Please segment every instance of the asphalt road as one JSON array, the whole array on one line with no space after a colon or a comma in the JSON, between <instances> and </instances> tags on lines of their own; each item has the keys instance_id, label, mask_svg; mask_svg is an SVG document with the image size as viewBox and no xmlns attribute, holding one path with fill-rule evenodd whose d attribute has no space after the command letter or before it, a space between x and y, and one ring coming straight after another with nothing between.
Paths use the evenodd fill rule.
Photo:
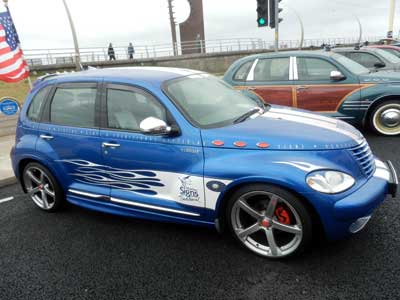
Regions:
<instances>
[{"instance_id":1,"label":"asphalt road","mask_svg":"<svg viewBox=\"0 0 400 300\"><path fill-rule=\"evenodd\" d=\"M255 256L243 249L227 235L220 235L211 230L187 226L151 222L125 218L90 211L69 205L65 211L55 214L44 213L35 208L20 190L19 186L14 185L0 190L0 199L13 196L13 200L0 203L0 299L213 299L400 299L400 221L399 217L400 199L388 198L377 211L364 231L344 241L329 243L321 241L315 242L311 249L300 257L283 261L272 261ZM368 140L375 153L383 159L391 159L400 171L400 138L385 138L368 134Z\"/></svg>"}]
</instances>

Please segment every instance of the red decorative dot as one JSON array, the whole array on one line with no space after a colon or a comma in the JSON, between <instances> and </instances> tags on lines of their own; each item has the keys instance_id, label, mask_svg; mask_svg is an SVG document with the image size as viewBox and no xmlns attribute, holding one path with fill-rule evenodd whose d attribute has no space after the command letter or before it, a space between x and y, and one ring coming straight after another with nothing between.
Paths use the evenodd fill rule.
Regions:
<instances>
[{"instance_id":1,"label":"red decorative dot","mask_svg":"<svg viewBox=\"0 0 400 300\"><path fill-rule=\"evenodd\" d=\"M260 142L256 144L258 146L256 147L263 148L268 148L270 145L268 143L264 142Z\"/></svg>"},{"instance_id":2,"label":"red decorative dot","mask_svg":"<svg viewBox=\"0 0 400 300\"><path fill-rule=\"evenodd\" d=\"M246 147L247 145L245 142L241 141L238 141L234 142L234 145L237 147Z\"/></svg>"},{"instance_id":3,"label":"red decorative dot","mask_svg":"<svg viewBox=\"0 0 400 300\"><path fill-rule=\"evenodd\" d=\"M212 141L212 144L216 146L223 146L224 144L224 142L220 140L216 140Z\"/></svg>"}]
</instances>

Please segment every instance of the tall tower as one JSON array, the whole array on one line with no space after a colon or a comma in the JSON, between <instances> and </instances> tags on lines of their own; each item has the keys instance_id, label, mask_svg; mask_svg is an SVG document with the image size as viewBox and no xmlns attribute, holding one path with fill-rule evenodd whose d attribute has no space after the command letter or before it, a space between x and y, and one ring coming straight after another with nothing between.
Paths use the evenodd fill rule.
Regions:
<instances>
[{"instance_id":1,"label":"tall tower","mask_svg":"<svg viewBox=\"0 0 400 300\"><path fill-rule=\"evenodd\" d=\"M203 0L188 0L190 7L190 14L187 20L179 24L182 54L205 53L205 34L204 25L203 4Z\"/></svg>"}]
</instances>

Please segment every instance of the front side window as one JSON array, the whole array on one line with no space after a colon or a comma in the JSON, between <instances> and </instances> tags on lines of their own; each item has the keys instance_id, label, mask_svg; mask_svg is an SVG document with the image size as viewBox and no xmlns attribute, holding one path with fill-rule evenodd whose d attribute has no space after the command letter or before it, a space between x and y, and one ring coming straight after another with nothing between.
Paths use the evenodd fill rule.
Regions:
<instances>
[{"instance_id":1,"label":"front side window","mask_svg":"<svg viewBox=\"0 0 400 300\"><path fill-rule=\"evenodd\" d=\"M192 121L196 126L206 128L219 127L231 124L239 117L245 113L255 108L260 106L260 103L253 99L236 90L221 80L208 74L198 74L172 80L166 83L164 90L169 97L179 106L188 119Z\"/></svg>"},{"instance_id":2,"label":"front side window","mask_svg":"<svg viewBox=\"0 0 400 300\"><path fill-rule=\"evenodd\" d=\"M331 57L337 61L340 64L346 68L351 72L358 75L365 74L369 73L370 71L362 65L351 59L345 56L340 54L334 53Z\"/></svg>"},{"instance_id":3,"label":"front side window","mask_svg":"<svg viewBox=\"0 0 400 300\"><path fill-rule=\"evenodd\" d=\"M114 129L136 131L140 131L140 123L145 119L149 117L154 117L163 120L167 123L166 109L159 103L149 95L144 93L129 90L111 89L111 88L107 90L107 110L108 128Z\"/></svg>"},{"instance_id":4,"label":"front side window","mask_svg":"<svg viewBox=\"0 0 400 300\"><path fill-rule=\"evenodd\" d=\"M27 115L30 120L36 122L40 121L40 115L43 108L43 105L45 101L47 95L51 87L47 85L47 87L42 88L34 97L29 107Z\"/></svg>"},{"instance_id":5,"label":"front side window","mask_svg":"<svg viewBox=\"0 0 400 300\"><path fill-rule=\"evenodd\" d=\"M81 127L88 127L90 128L95 127L95 106L97 90L95 87L91 88L68 88L58 87L53 98L50 109L50 121L55 124L68 126Z\"/></svg>"},{"instance_id":6,"label":"front side window","mask_svg":"<svg viewBox=\"0 0 400 300\"><path fill-rule=\"evenodd\" d=\"M290 61L289 57L284 58L280 58L260 59L257 64L254 70L254 81L289 81Z\"/></svg>"},{"instance_id":7,"label":"front side window","mask_svg":"<svg viewBox=\"0 0 400 300\"><path fill-rule=\"evenodd\" d=\"M311 58L297 57L298 69L298 74L299 80L309 81L324 80L330 80L330 75L332 71L339 71L334 65L327 61L322 59L316 58Z\"/></svg>"},{"instance_id":8,"label":"front side window","mask_svg":"<svg viewBox=\"0 0 400 300\"><path fill-rule=\"evenodd\" d=\"M349 53L349 55L348 57L368 68L374 68L376 64L381 63L383 63L379 58L374 55L368 53L356 52L352 52L354 53Z\"/></svg>"}]
</instances>

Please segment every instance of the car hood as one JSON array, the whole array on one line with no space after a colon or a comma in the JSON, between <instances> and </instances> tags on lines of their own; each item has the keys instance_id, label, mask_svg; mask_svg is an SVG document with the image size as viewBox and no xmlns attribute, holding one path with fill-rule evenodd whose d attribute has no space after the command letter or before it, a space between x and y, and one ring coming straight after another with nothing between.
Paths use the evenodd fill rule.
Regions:
<instances>
[{"instance_id":1,"label":"car hood","mask_svg":"<svg viewBox=\"0 0 400 300\"><path fill-rule=\"evenodd\" d=\"M360 75L360 82L363 83L400 83L400 73L396 71L377 71L379 72L375 72L363 75Z\"/></svg>"},{"instance_id":2,"label":"car hood","mask_svg":"<svg viewBox=\"0 0 400 300\"><path fill-rule=\"evenodd\" d=\"M297 150L319 150L342 149L348 148L356 146L362 142L364 138L360 132L352 126L342 121L326 117L308 112L287 107L276 106L272 106L269 110L255 118L236 124L220 128L202 130L203 146L208 147L252 149ZM237 142L242 142L237 145Z\"/></svg>"}]
</instances>

